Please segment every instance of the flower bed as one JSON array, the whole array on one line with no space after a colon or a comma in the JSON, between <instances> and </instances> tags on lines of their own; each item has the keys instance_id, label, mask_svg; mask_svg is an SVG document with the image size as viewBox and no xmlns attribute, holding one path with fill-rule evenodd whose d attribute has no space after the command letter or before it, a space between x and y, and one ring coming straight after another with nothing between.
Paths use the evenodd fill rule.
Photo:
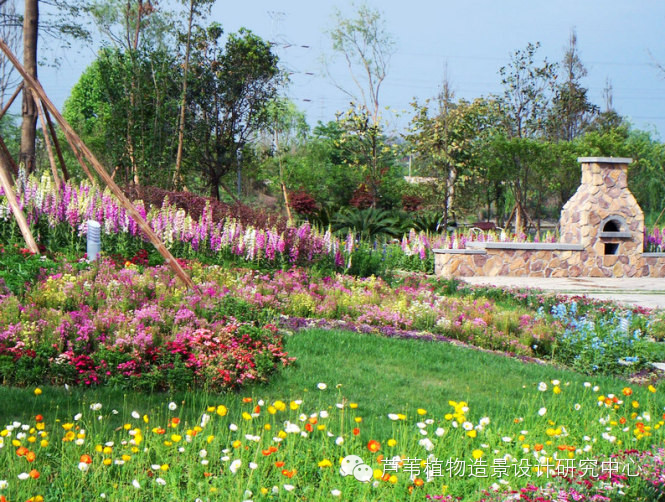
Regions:
<instances>
[{"instance_id":1,"label":"flower bed","mask_svg":"<svg viewBox=\"0 0 665 502\"><path fill-rule=\"evenodd\" d=\"M644 317L627 311L576 309L578 303L553 303L551 314L542 308L537 312L525 307L503 308L485 297L450 297L438 293L439 283L408 276L393 286L378 278L360 279L340 274L320 278L298 268L267 274L247 269L232 269L193 262L185 265L201 293L186 292L166 267L139 267L128 262L125 268L117 269L112 261L106 260L76 274L69 265L30 288L23 299L9 294L0 298L0 376L5 383L26 384L47 381L86 384L119 384L132 387L159 388L210 385L222 388L241 386L248 381L264 380L276 367L289 363L275 326L281 314L283 327L316 326L316 318L338 327L390 336L427 338L442 341L456 340L485 349L510 353L522 357L552 359L589 373L625 373L640 370L649 360L641 329L645 329Z\"/></svg>"},{"instance_id":2,"label":"flower bed","mask_svg":"<svg viewBox=\"0 0 665 502\"><path fill-rule=\"evenodd\" d=\"M247 396L233 405L223 398L208 395L181 403L165 402L157 409L113 410L98 402L84 403L63 419L40 413L42 390L36 388L33 406L38 412L25 422L15 421L0 428L0 501L87 500L91 498L117 500L303 500L474 500L495 501L526 500L598 501L619 500L658 500L665 495L664 449L651 447L663 441L662 399L655 389L603 388L592 383L551 381L533 382L522 390L524 403L514 415L488 416L471 402L448 400L448 411L441 416L416 407L385 411L381 417L366 416L362 402L353 402L323 382L301 396L270 400ZM373 421L384 420L392 424L391 433L378 435L373 430ZM352 460L361 461L367 476L357 474L347 464Z\"/></svg>"},{"instance_id":3,"label":"flower bed","mask_svg":"<svg viewBox=\"0 0 665 502\"><path fill-rule=\"evenodd\" d=\"M207 386L214 388L234 388L251 381L264 381L276 368L291 362L283 349L281 336L268 315L226 296L221 290L192 294L174 285L175 281L164 267L148 268L141 274L134 265L118 270L111 261L105 261L74 276L70 270L50 276L30 289L23 301L12 295L0 296L0 377L5 384L25 384L45 382L92 385L97 384L115 384L135 388L156 389Z\"/></svg>"}]
</instances>

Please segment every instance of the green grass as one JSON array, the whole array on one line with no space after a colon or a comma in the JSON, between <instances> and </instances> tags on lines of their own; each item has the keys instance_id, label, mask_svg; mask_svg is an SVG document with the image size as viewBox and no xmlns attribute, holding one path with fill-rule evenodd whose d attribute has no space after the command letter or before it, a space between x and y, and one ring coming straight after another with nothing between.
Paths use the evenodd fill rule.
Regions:
<instances>
[{"instance_id":1,"label":"green grass","mask_svg":"<svg viewBox=\"0 0 665 502\"><path fill-rule=\"evenodd\" d=\"M205 405L206 399L217 400L221 398L232 405L241 402L243 396L257 396L267 400L304 398L309 392L318 392L316 385L324 381L331 389L340 384L339 394L350 401L363 402L365 414L384 421L387 413L424 408L434 414L441 415L449 411L448 400L463 400L485 414L502 415L518 413L523 404L523 386L532 387L539 382L555 379L577 383L591 381L604 387L626 385L621 379L608 377L592 378L546 364L525 363L509 357L444 343L396 339L338 331L314 330L297 333L287 339L286 348L290 355L297 358L296 363L273 377L269 384L245 388L238 393L229 393L222 396L212 396L202 392L182 393L173 395L129 393L107 388L50 388L37 401L32 394L33 389L0 388L0 423L24 419L37 413L56 412L64 418L78 412L85 403L101 402L108 408L150 409L172 399L192 407ZM196 408L191 411L196 415L201 410Z\"/></svg>"},{"instance_id":2,"label":"green grass","mask_svg":"<svg viewBox=\"0 0 665 502\"><path fill-rule=\"evenodd\" d=\"M1 479L9 479L8 501L24 500L39 493L47 500L86 500L102 492L113 495L110 500L209 500L244 500L246 490L253 490L253 500L330 500L331 489L341 489L343 500L422 500L425 494L441 494L443 485L449 485L449 491L469 501L496 479L438 478L409 494L410 480L402 472L395 485L382 480L376 488L339 475L338 462L348 454L360 455L374 470L382 468L375 455L367 450L368 440L378 440L387 459L396 454L427 458L416 422L432 420L426 427L437 448L431 452L438 459L470 459L473 452L481 451L489 463L505 454L534 458L521 452L541 443L552 456L559 444L575 445L577 458L588 458L630 447L645 449L663 440L659 425L651 436L636 442L632 428L648 408L654 425L659 421L665 404L662 388L653 393L633 385L630 397L621 395L628 382L613 378L591 378L548 365L525 363L503 356L442 343L394 339L337 331L309 330L287 337L286 348L298 361L274 377L271 383L217 396L200 390L175 395L129 393L105 388L93 389L44 387L42 395L34 395L34 389L0 388L0 428L15 421L34 426L37 413L43 415L50 443L42 449L38 443L20 443L35 451L38 459L32 465L14 455L14 448L0 448ZM326 431L313 430L307 439L296 433L287 437L273 456L263 457L261 452L288 420L305 428L298 414L319 414L319 425L326 424ZM198 424L206 410L212 417L210 424L190 443L164 444L174 430L180 434ZM608 428L598 420L604 417L628 417L628 430L609 426L621 443L610 444L600 437ZM67 421L86 430L85 441L80 445L62 442L62 425ZM220 458L242 458L244 467L254 460L260 467L232 476ZM131 437L122 425L142 429L146 440L134 451L121 443ZM472 439L461 426L465 420L478 425L483 417L489 417L490 423ZM449 401L469 403L456 429L447 414L455 412ZM598 396L613 393L626 402L615 409L598 404ZM155 435L152 427L163 426L175 415L182 423L162 436ZM39 480L16 481L18 475L34 466L43 474ZM78 471L79 456L85 453L94 457L89 473ZM118 458L128 455L127 466L102 466L102 459ZM277 399L287 403L286 411L269 414L267 407ZM260 399L266 400L258 417L248 421L241 413L251 413ZM287 479L273 461L284 460L284 469L296 469L297 475ZM94 447L113 439L113 454L105 455ZM229 414L219 418L208 406L226 405ZM210 467L201 465L200 449L207 449ZM579 453L585 445L592 447L586 435L597 439L589 453ZM245 440L245 434L261 435L260 444ZM555 437L549 432L564 425L567 434ZM164 463L171 465L165 474L150 466ZM260 495L260 489L270 490L278 485L278 495ZM149 423L131 416L134 410L149 417ZM560 380L561 394L554 394L552 380ZM303 400L298 410L289 410L289 402ZM333 467L319 468L317 464L327 458ZM155 485L154 477L163 476L166 486ZM101 411L90 411L91 403L102 403ZM389 419L390 413L406 415L404 420ZM239 424L239 432L229 432L229 423ZM438 427L447 431L440 439L433 432ZM583 385L586 380L600 387L597 391ZM292 494L282 488L285 483L295 485ZM540 381L547 385L546 393L536 390ZM176 411L167 410L170 400L178 404ZM139 491L132 487L133 478L142 485ZM324 420L319 410L328 410L330 417ZM540 407L548 409L544 417L536 413ZM340 446L334 440L341 435L345 440ZM79 411L84 415L78 422L73 418ZM326 390L317 389L319 382L328 385ZM214 435L215 439L207 443L205 436ZM240 447L230 446L236 438ZM345 403L342 411L334 404ZM514 481L517 486L529 480Z\"/></svg>"}]
</instances>

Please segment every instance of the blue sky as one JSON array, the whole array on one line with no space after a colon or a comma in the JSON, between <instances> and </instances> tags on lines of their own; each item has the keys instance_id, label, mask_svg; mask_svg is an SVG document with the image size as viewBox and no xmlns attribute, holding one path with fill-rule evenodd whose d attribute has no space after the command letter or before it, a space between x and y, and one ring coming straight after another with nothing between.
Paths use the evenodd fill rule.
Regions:
<instances>
[{"instance_id":1,"label":"blue sky","mask_svg":"<svg viewBox=\"0 0 665 502\"><path fill-rule=\"evenodd\" d=\"M445 72L457 97L473 98L501 91L498 69L508 63L511 53L531 42L541 42L538 60L560 61L567 46L571 30L576 30L581 58L588 71L584 84L588 87L591 100L600 106L604 105L603 92L608 78L612 85L614 108L639 128L655 131L661 139L665 137L665 75L654 66L657 61L665 65L665 2L661 0L513 0L403 1L386 0L367 2L383 13L389 31L397 41L397 52L392 58L381 96L381 104L390 108L383 116L396 128L405 127L410 117L409 103L416 97L421 101L437 94ZM333 12L336 7L351 16L355 10L351 2L319 0L251 0L242 2L218 1L209 19L221 23L227 33L244 26L266 39L282 42L276 47L284 66L292 73L292 84L286 92L306 114L310 124L334 119L335 112L346 109L350 100L324 76L320 56L331 51L327 32L333 24ZM42 83L56 105L61 106L82 71L95 55L92 47L60 54L63 62L58 70L41 69ZM332 74L341 83L351 85L345 66L332 67Z\"/></svg>"}]
</instances>

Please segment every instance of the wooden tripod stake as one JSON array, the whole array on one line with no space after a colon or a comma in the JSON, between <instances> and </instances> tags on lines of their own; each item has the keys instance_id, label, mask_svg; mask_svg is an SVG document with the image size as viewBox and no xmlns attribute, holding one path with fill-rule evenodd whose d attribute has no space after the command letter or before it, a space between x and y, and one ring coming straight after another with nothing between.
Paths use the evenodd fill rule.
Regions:
<instances>
[{"instance_id":1,"label":"wooden tripod stake","mask_svg":"<svg viewBox=\"0 0 665 502\"><path fill-rule=\"evenodd\" d=\"M173 256L168 250L129 200L111 178L102 165L62 116L47 96L40 83L25 71L23 67L4 41L0 39L0 48L24 79L26 83L37 95L43 104L63 130L72 148L79 151L90 163L93 168L127 211L129 215L139 226L179 278L191 289L198 289Z\"/></svg>"}]
</instances>

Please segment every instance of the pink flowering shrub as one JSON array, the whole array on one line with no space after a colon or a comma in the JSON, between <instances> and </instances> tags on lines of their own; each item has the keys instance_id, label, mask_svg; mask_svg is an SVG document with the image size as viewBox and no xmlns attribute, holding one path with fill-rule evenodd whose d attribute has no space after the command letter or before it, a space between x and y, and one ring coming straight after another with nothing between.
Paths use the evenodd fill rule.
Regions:
<instances>
[{"instance_id":1,"label":"pink flowering shrub","mask_svg":"<svg viewBox=\"0 0 665 502\"><path fill-rule=\"evenodd\" d=\"M45 382L90 385L111 383L128 387L175 388L206 386L213 389L236 388L248 382L264 381L278 368L291 362L283 347L281 334L265 313L231 297L221 288L204 290L202 294L193 293L176 284L166 267L147 268L143 273L134 268L117 270L110 261L103 261L97 266L76 275L66 272L52 275L30 290L23 301L12 295L0 296L0 378L5 383L24 384Z\"/></svg>"}]
</instances>

